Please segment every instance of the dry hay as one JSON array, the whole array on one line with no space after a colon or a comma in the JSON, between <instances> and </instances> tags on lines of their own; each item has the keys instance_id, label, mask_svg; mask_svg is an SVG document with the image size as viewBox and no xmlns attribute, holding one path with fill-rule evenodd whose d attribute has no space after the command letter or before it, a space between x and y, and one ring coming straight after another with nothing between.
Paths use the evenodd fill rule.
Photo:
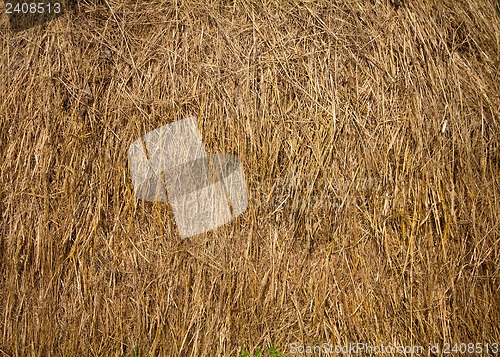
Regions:
<instances>
[{"instance_id":1,"label":"dry hay","mask_svg":"<svg viewBox=\"0 0 500 357\"><path fill-rule=\"evenodd\" d=\"M15 33L9 32L6 16L0 19L0 273L0 351L5 355L130 355L134 351L146 355L238 355L242 348L261 348L271 344L288 354L290 343L347 345L350 341L370 344L423 345L447 342L500 342L500 147L500 55L500 18L495 0L355 1L178 1L172 2L105 1L79 3L77 13L68 14L45 25ZM224 227L184 241L178 237L168 204L137 201L131 189L127 158L128 145L149 130L195 114L210 152L234 152L243 162L251 199L247 213Z\"/></svg>"}]
</instances>

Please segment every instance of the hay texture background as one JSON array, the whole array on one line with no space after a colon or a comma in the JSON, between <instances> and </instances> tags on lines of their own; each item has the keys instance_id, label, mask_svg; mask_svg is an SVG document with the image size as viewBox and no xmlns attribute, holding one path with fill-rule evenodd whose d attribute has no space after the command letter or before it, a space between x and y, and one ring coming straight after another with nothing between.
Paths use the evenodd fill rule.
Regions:
<instances>
[{"instance_id":1,"label":"hay texture background","mask_svg":"<svg viewBox=\"0 0 500 357\"><path fill-rule=\"evenodd\" d=\"M365 343L373 345L426 345L449 342L500 343L500 16L496 0L350 1L266 0L143 2L106 0L79 3L76 10L49 23L20 32L11 33L5 13L0 18L0 352L1 356L69 355L114 356L142 355L229 356L273 345L283 354L290 354L290 343L301 345ZM169 204L136 200L130 179L127 152L130 143L152 129L195 114L208 152L238 154L245 172L250 200L246 213L224 227L184 240L179 239Z\"/></svg>"}]
</instances>

